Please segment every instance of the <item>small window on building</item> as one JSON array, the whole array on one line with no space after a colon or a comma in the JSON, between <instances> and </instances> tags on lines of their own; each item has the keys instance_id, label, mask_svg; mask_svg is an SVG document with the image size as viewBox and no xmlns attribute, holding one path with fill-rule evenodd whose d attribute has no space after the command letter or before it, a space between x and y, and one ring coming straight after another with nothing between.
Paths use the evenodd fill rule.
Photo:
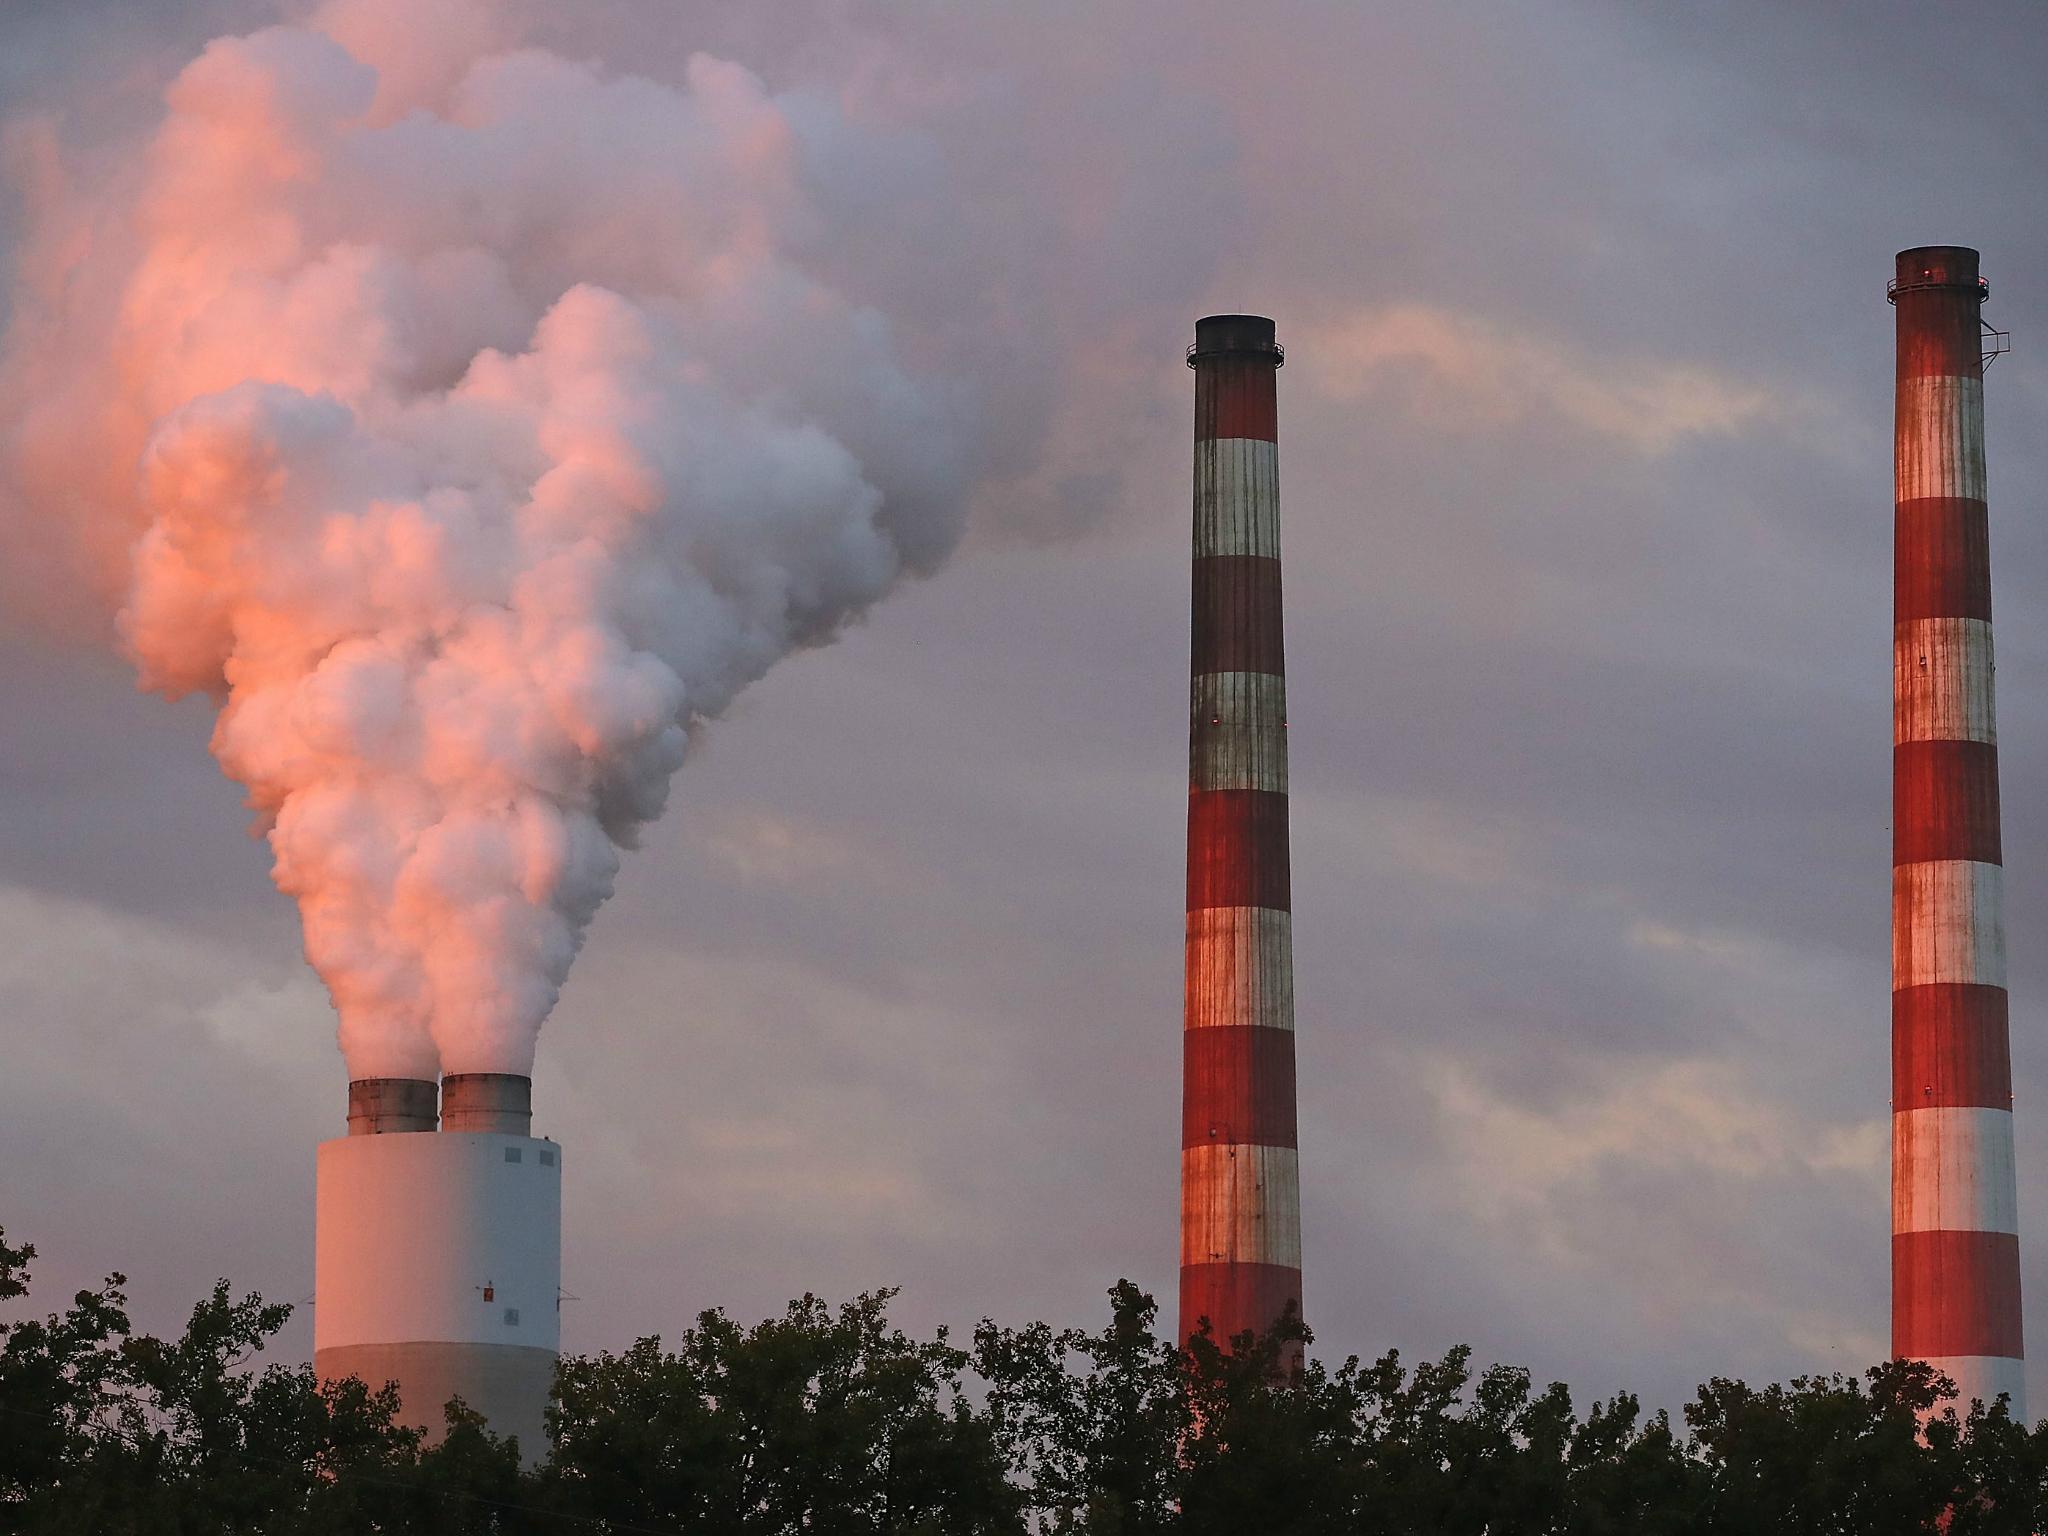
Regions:
<instances>
[{"instance_id":1,"label":"small window on building","mask_svg":"<svg viewBox=\"0 0 2048 1536\"><path fill-rule=\"evenodd\" d=\"M522 1152L520 1148L507 1146L504 1151L504 1160L508 1163L520 1163L522 1159Z\"/></svg>"},{"instance_id":2,"label":"small window on building","mask_svg":"<svg viewBox=\"0 0 2048 1536\"><path fill-rule=\"evenodd\" d=\"M537 1155L540 1166L551 1167L555 1166L556 1158L554 1151L550 1149L541 1149Z\"/></svg>"},{"instance_id":3,"label":"small window on building","mask_svg":"<svg viewBox=\"0 0 2048 1536\"><path fill-rule=\"evenodd\" d=\"M519 1325L520 1315L517 1308L507 1308L504 1312L504 1320L507 1326L515 1326Z\"/></svg>"}]
</instances>

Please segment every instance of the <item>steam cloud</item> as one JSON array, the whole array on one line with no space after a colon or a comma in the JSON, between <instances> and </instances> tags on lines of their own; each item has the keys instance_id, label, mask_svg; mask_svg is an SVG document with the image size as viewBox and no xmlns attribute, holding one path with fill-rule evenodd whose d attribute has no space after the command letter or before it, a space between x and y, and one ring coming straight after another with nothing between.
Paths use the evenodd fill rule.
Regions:
<instances>
[{"instance_id":1,"label":"steam cloud","mask_svg":"<svg viewBox=\"0 0 2048 1536\"><path fill-rule=\"evenodd\" d=\"M18 286L5 394L21 423L12 474L33 505L87 504L93 528L125 556L118 629L147 689L220 700L213 749L268 831L277 885L299 902L308 957L332 993L352 1077L530 1071L537 1033L637 831L659 814L694 727L790 651L825 641L908 573L929 570L954 546L978 448L973 410L900 360L887 322L823 277L834 232L813 191L822 146L843 160L863 132L819 99L779 99L743 67L698 55L673 86L509 45L481 7L401 10L336 3L305 24L215 41L176 78L146 158L94 186L66 180L45 155L36 234Z\"/></svg>"}]
</instances>

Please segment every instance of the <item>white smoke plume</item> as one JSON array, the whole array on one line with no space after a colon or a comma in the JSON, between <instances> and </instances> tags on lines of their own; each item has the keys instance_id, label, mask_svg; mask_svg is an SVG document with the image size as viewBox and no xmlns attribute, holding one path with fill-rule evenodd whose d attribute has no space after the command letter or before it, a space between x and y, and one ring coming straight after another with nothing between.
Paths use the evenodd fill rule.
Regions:
<instances>
[{"instance_id":1,"label":"white smoke plume","mask_svg":"<svg viewBox=\"0 0 2048 1536\"><path fill-rule=\"evenodd\" d=\"M670 84L519 46L485 8L333 3L301 24L215 41L177 76L145 156L83 179L45 145L14 146L35 187L36 238L22 259L1 399L16 425L10 473L27 505L73 511L122 560L118 631L147 689L220 701L213 747L269 836L277 885L299 902L308 957L332 993L352 1077L530 1071L538 1032L637 832L659 814L694 727L792 650L823 642L909 573L931 570L954 546L979 448L974 409L945 377L905 364L886 320L825 278L834 232L813 191L821 145L845 160L862 131L818 99L781 99L745 68L700 55Z\"/></svg>"}]
</instances>

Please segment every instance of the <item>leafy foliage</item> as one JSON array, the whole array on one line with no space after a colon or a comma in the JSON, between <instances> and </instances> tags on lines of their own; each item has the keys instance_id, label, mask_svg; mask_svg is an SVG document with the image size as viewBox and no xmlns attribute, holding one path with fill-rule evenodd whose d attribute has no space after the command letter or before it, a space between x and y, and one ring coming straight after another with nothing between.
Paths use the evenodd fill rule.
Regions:
<instances>
[{"instance_id":1,"label":"leafy foliage","mask_svg":"<svg viewBox=\"0 0 2048 1536\"><path fill-rule=\"evenodd\" d=\"M886 1322L887 1291L861 1297L834 1312L812 1295L791 1304L784 1316L745 1331L717 1312L706 1312L670 1354L658 1338L643 1339L626 1352L564 1361L550 1421L555 1456L540 1477L548 1506L611 1525L750 1536L799 1531L835 1536L890 1532L969 1536L1018 1530L1024 1495L1011 1481L990 1421L972 1407L961 1388L966 1356L941 1336L930 1344L913 1341Z\"/></svg>"},{"instance_id":2,"label":"leafy foliage","mask_svg":"<svg viewBox=\"0 0 2048 1536\"><path fill-rule=\"evenodd\" d=\"M436 1444L400 1422L394 1389L317 1382L310 1369L258 1361L290 1310L217 1284L174 1341L133 1334L119 1274L47 1318L0 1322L0 1530L42 1536L403 1533L510 1536L547 1532L688 1532L695 1536L1172 1536L1468 1533L1472 1536L1714 1536L1768 1532L1989 1536L2036 1531L2048 1509L2048 1423L2029 1429L1997 1406L1956 1413L1950 1384L1919 1362L1757 1388L1716 1377L1685 1410L1683 1431L1625 1394L1578 1413L1567 1390L1505 1365L1475 1372L1464 1349L1408 1367L1397 1354L1330 1367L1305 1355L1310 1336L1296 1318L1221 1346L1204 1332L1182 1350L1158 1333L1155 1303L1127 1281L1113 1288L1104 1331L980 1325L969 1348L912 1338L890 1325L886 1290L834 1308L809 1295L751 1329L710 1311L668 1347L659 1339L561 1363L546 1462L531 1468L458 1402ZM26 1297L35 1251L0 1234L0 1308Z\"/></svg>"}]
</instances>

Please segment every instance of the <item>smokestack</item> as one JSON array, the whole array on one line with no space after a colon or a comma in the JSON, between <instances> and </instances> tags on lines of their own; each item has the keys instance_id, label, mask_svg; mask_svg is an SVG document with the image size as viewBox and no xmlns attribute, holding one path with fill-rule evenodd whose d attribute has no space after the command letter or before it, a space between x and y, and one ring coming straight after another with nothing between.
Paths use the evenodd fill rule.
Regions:
<instances>
[{"instance_id":1,"label":"smokestack","mask_svg":"<svg viewBox=\"0 0 2048 1536\"><path fill-rule=\"evenodd\" d=\"M1301 1300L1301 1276L1276 420L1276 371L1284 359L1272 319L1222 314L1200 319L1187 359L1195 374L1192 660L1184 1038L1180 1338L1194 1335L1206 1317L1219 1344L1248 1329L1265 1330Z\"/></svg>"},{"instance_id":2,"label":"smokestack","mask_svg":"<svg viewBox=\"0 0 2048 1536\"><path fill-rule=\"evenodd\" d=\"M2006 985L1982 399L1983 345L1980 306L1988 295L1975 249L1935 245L1900 252L1890 294L1896 313L1893 983L1893 1354L1928 1361L1958 1382L1962 1406L2008 1394L2014 1418L2024 1421L2023 1359Z\"/></svg>"},{"instance_id":3,"label":"smokestack","mask_svg":"<svg viewBox=\"0 0 2048 1536\"><path fill-rule=\"evenodd\" d=\"M322 1143L317 1150L315 1371L323 1380L358 1376L374 1389L394 1380L400 1388L401 1419L441 1438L446 1401L459 1395L497 1434L515 1436L529 1465L545 1455L544 1417L559 1352L561 1148L530 1136L530 1080L520 1075L454 1074L442 1082L440 1135L378 1135L369 1129L432 1131L435 1084L401 1079L363 1080L350 1086L350 1135ZM406 1104L404 1117L382 1106Z\"/></svg>"},{"instance_id":4,"label":"smokestack","mask_svg":"<svg viewBox=\"0 0 2048 1536\"><path fill-rule=\"evenodd\" d=\"M442 1131L447 1132L492 1132L524 1137L529 1134L531 1117L531 1079L520 1075L495 1073L450 1074L442 1079Z\"/></svg>"},{"instance_id":5,"label":"smokestack","mask_svg":"<svg viewBox=\"0 0 2048 1536\"><path fill-rule=\"evenodd\" d=\"M436 1129L436 1085L433 1081L403 1078L369 1078L350 1081L348 1089L348 1135L355 1136L403 1132L429 1132Z\"/></svg>"}]
</instances>

